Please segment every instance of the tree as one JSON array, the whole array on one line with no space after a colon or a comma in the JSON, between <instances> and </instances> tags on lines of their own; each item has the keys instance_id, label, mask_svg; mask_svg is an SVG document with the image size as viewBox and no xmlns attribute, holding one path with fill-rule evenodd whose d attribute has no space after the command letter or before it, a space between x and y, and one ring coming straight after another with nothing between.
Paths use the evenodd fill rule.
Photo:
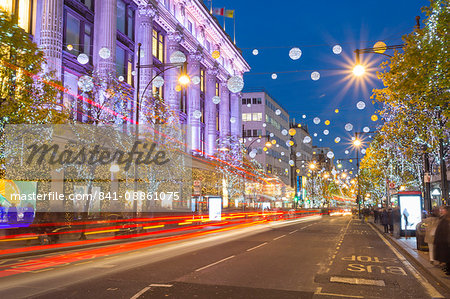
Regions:
<instances>
[{"instance_id":1,"label":"tree","mask_svg":"<svg viewBox=\"0 0 450 299\"><path fill-rule=\"evenodd\" d=\"M53 73L43 71L42 67L45 63L43 52L32 41L27 33L17 25L17 20L6 12L0 9L0 177L4 176L4 145L3 134L6 124L32 124L63 123L67 120L69 115L63 106L60 101L59 93L64 90L59 82L52 80Z\"/></svg>"},{"instance_id":2,"label":"tree","mask_svg":"<svg viewBox=\"0 0 450 299\"><path fill-rule=\"evenodd\" d=\"M449 0L432 0L429 7L424 8L427 18L422 29L417 29L403 38L404 42L403 52L396 52L390 61L385 62L381 65L382 71L378 73L378 77L383 81L384 88L374 90L374 97L383 105L380 113L384 121L377 138L371 145L362 163L363 174L367 177L363 182L375 188L380 188L377 178L381 176L393 182L417 189L422 187L423 169L423 151L429 152L431 157L439 157L441 162L445 158L439 156L439 146L443 146L450 136L448 119L449 115L449 91L450 86L448 70L450 66L450 61L448 52L450 19Z\"/></svg>"},{"instance_id":3,"label":"tree","mask_svg":"<svg viewBox=\"0 0 450 299\"><path fill-rule=\"evenodd\" d=\"M45 62L43 52L31 40L26 32L18 26L16 20L8 15L8 13L0 10L0 131L4 128L5 124L44 123L60 123L65 121L68 116L64 108L61 104L58 94L63 89L59 83L51 79L52 74L42 72L42 66Z\"/></svg>"}]
</instances>

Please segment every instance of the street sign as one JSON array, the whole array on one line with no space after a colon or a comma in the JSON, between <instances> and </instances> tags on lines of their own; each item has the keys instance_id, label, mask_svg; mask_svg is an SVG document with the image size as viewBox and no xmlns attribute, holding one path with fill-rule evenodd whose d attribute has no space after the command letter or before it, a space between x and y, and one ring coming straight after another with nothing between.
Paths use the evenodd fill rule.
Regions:
<instances>
[{"instance_id":1,"label":"street sign","mask_svg":"<svg viewBox=\"0 0 450 299\"><path fill-rule=\"evenodd\" d=\"M199 180L195 180L193 183L194 188L193 193L194 196L200 196L201 194L201 181Z\"/></svg>"}]
</instances>

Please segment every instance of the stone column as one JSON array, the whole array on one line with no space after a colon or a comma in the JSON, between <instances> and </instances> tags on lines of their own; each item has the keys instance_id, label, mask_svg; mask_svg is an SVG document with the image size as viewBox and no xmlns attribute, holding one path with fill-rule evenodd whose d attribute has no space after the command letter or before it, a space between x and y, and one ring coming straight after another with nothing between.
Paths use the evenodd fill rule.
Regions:
<instances>
[{"instance_id":1,"label":"stone column","mask_svg":"<svg viewBox=\"0 0 450 299\"><path fill-rule=\"evenodd\" d=\"M44 56L47 62L48 69L55 72L55 79L61 80L62 72L62 59L63 37L63 1L57 0L43 0L42 7L41 34L40 32L40 46L44 52Z\"/></svg>"},{"instance_id":2,"label":"stone column","mask_svg":"<svg viewBox=\"0 0 450 299\"><path fill-rule=\"evenodd\" d=\"M156 8L150 4L145 4L138 7L138 17L135 26L136 30L135 57L135 66L137 66L138 56L138 44L141 43L140 66L148 66L153 64L152 44L153 30L153 19L156 14ZM147 86L152 79L153 71L149 66L144 68L140 68L140 82L139 91L135 90L135 99L139 99L140 107L140 118L139 123L146 123L144 115L146 114L148 105L147 100L150 95L151 97L152 86ZM137 76L135 76L135 86L137 86ZM135 68L137 75L138 71L137 68Z\"/></svg>"},{"instance_id":3,"label":"stone column","mask_svg":"<svg viewBox=\"0 0 450 299\"><path fill-rule=\"evenodd\" d=\"M238 138L241 134L242 128L241 119L242 121L241 114L241 94L239 93L231 93L230 99L231 107L231 117L234 118L235 122L230 124L231 126L231 135Z\"/></svg>"},{"instance_id":4,"label":"stone column","mask_svg":"<svg viewBox=\"0 0 450 299\"><path fill-rule=\"evenodd\" d=\"M221 82L220 87L221 98L219 114L220 114L219 119L220 117L219 123L220 137L222 138L230 135L230 93L228 89L227 84L226 82Z\"/></svg>"},{"instance_id":5,"label":"stone column","mask_svg":"<svg viewBox=\"0 0 450 299\"><path fill-rule=\"evenodd\" d=\"M101 1L95 1L95 10L94 35L93 58L94 68L98 73L98 75L106 78L109 75L116 75L115 63L116 47L117 23L117 0L103 0ZM99 56L99 51L101 48L105 48L109 49L111 54L109 58L104 59Z\"/></svg>"},{"instance_id":6,"label":"stone column","mask_svg":"<svg viewBox=\"0 0 450 299\"><path fill-rule=\"evenodd\" d=\"M176 87L178 84L178 78L180 70L177 68L173 68L168 70L164 73L164 77L165 81L164 88L165 98L166 102L171 110L177 113L179 112L179 105L180 93L176 91ZM182 34L179 30L174 32L170 33L166 36L166 55L165 57L166 63L170 63L170 57L173 52L179 50L181 41L183 40Z\"/></svg>"},{"instance_id":7,"label":"stone column","mask_svg":"<svg viewBox=\"0 0 450 299\"><path fill-rule=\"evenodd\" d=\"M200 119L193 116L195 111L201 111L200 104L200 84L193 84L191 83L188 88L187 111L187 128L190 133L188 137L188 145L193 153L201 154L197 150L201 150L200 141ZM191 79L195 76L200 77L200 62L203 57L201 51L197 51L189 55L188 74Z\"/></svg>"},{"instance_id":8,"label":"stone column","mask_svg":"<svg viewBox=\"0 0 450 299\"><path fill-rule=\"evenodd\" d=\"M206 130L206 151L207 155L214 155L216 150L217 139L216 132L216 104L213 103L212 99L216 94L216 84L218 72L219 71L215 68L211 69L208 69L206 73L206 87L205 96Z\"/></svg>"}]
</instances>

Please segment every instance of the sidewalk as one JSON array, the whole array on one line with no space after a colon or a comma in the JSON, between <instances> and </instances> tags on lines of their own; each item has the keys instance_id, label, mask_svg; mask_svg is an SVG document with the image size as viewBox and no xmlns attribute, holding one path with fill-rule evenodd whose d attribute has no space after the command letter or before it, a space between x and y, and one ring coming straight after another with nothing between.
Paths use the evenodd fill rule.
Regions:
<instances>
[{"instance_id":1,"label":"sidewalk","mask_svg":"<svg viewBox=\"0 0 450 299\"><path fill-rule=\"evenodd\" d=\"M406 255L409 258L418 266L423 270L433 277L440 285L450 290L450 276L445 275L443 271L439 267L432 265L429 261L429 255L428 251L421 251L417 250L416 241L416 237L409 237L406 240L404 236L397 239L389 234L383 233L384 230L382 225L373 223L373 218L369 220L370 225L371 225L377 229L396 247L401 250L402 254Z\"/></svg>"}]
</instances>

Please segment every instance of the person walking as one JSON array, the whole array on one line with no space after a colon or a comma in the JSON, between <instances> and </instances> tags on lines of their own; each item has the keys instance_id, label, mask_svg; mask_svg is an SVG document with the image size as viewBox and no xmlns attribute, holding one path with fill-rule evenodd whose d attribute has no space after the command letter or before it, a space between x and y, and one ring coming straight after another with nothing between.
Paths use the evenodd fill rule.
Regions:
<instances>
[{"instance_id":1,"label":"person walking","mask_svg":"<svg viewBox=\"0 0 450 299\"><path fill-rule=\"evenodd\" d=\"M434 248L435 231L439 222L438 211L436 210L432 210L429 216L430 217L425 218L424 221L426 230L425 231L425 241L428 245L429 249L429 255L430 263L433 264L435 263Z\"/></svg>"},{"instance_id":2,"label":"person walking","mask_svg":"<svg viewBox=\"0 0 450 299\"><path fill-rule=\"evenodd\" d=\"M450 275L450 219L449 206L442 206L440 209L441 216L437 225L435 233L434 244L434 256L435 260L445 264L443 269L446 275Z\"/></svg>"},{"instance_id":3,"label":"person walking","mask_svg":"<svg viewBox=\"0 0 450 299\"><path fill-rule=\"evenodd\" d=\"M393 236L398 239L400 238L401 224L401 216L400 209L398 206L393 209L393 219L394 229Z\"/></svg>"},{"instance_id":4,"label":"person walking","mask_svg":"<svg viewBox=\"0 0 450 299\"><path fill-rule=\"evenodd\" d=\"M374 218L374 222L375 224L378 223L379 219L379 214L378 209L375 208L373 211Z\"/></svg>"},{"instance_id":5,"label":"person walking","mask_svg":"<svg viewBox=\"0 0 450 299\"><path fill-rule=\"evenodd\" d=\"M384 233L388 233L388 225L389 223L388 214L386 210L387 209L383 209L382 213L381 214L381 223L384 227Z\"/></svg>"},{"instance_id":6,"label":"person walking","mask_svg":"<svg viewBox=\"0 0 450 299\"><path fill-rule=\"evenodd\" d=\"M389 208L388 213L388 217L389 233L392 235L393 234L394 226L393 212L391 208Z\"/></svg>"}]
</instances>

